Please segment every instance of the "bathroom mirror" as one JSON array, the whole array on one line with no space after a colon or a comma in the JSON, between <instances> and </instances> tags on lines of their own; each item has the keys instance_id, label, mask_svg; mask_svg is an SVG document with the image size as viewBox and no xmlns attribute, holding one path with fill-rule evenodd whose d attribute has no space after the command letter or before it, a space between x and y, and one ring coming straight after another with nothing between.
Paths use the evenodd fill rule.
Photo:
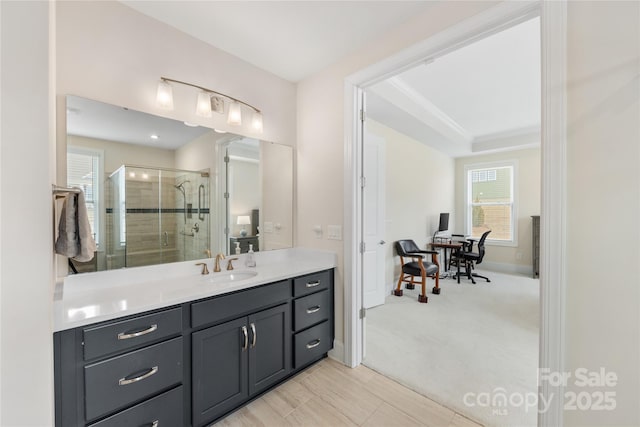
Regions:
<instances>
[{"instance_id":1,"label":"bathroom mirror","mask_svg":"<svg viewBox=\"0 0 640 427\"><path fill-rule=\"evenodd\" d=\"M84 190L92 229L98 245L96 256L88 263L72 263L77 272L99 271L117 268L142 266L204 258L205 250L235 254L239 242L241 252L246 252L249 243L254 245L254 251L292 247L293 171L293 151L291 147L244 137L124 108L84 98L68 95L66 99L67 135L64 152L67 156L67 180L69 186L78 186Z\"/></svg>"}]
</instances>

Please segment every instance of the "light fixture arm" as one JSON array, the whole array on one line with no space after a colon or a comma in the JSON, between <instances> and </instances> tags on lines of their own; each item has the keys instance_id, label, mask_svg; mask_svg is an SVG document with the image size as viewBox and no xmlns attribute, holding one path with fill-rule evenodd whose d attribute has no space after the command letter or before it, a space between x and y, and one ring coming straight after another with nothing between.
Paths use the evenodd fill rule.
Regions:
<instances>
[{"instance_id":1,"label":"light fixture arm","mask_svg":"<svg viewBox=\"0 0 640 427\"><path fill-rule=\"evenodd\" d=\"M161 80L167 82L172 82L192 87L208 92L219 95L234 101L242 104L252 109L258 113L262 113L259 109L243 101L233 97L217 91L193 84L169 78L164 77L160 77Z\"/></svg>"}]
</instances>

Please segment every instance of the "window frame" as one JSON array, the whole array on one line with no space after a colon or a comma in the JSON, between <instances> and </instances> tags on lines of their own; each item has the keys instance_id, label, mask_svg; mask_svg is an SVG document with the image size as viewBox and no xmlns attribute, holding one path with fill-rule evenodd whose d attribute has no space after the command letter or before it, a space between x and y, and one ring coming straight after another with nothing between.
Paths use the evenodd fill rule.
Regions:
<instances>
[{"instance_id":1,"label":"window frame","mask_svg":"<svg viewBox=\"0 0 640 427\"><path fill-rule=\"evenodd\" d=\"M104 150L102 149L70 145L68 143L66 152L79 155L91 156L97 158L97 172L96 187L94 190L94 200L95 208L94 219L95 223L93 232L95 233L98 252L104 251L106 243L105 214L104 185L105 187L104 178L105 174L104 165ZM64 178L68 181L68 175Z\"/></svg>"},{"instance_id":2,"label":"window frame","mask_svg":"<svg viewBox=\"0 0 640 427\"><path fill-rule=\"evenodd\" d=\"M512 171L511 181L511 232L512 240L504 240L492 239L490 233L487 237L485 244L496 246L518 247L518 189L518 161L515 159L509 160L486 162L464 164L464 175L463 179L464 185L464 214L465 234L470 236L472 231L472 211L473 203L470 199L472 193L471 189L472 179L472 171L482 169L486 169L511 167Z\"/></svg>"}]
</instances>

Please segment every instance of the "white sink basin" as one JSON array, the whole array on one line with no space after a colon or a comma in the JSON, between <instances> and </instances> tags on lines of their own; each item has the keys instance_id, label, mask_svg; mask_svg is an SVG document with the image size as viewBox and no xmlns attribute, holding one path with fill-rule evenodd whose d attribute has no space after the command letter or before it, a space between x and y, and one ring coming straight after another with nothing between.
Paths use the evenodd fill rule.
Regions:
<instances>
[{"instance_id":1,"label":"white sink basin","mask_svg":"<svg viewBox=\"0 0 640 427\"><path fill-rule=\"evenodd\" d=\"M236 282L249 279L254 277L258 274L257 271L225 271L227 272L212 273L203 278L205 282L210 283L229 283Z\"/></svg>"}]
</instances>

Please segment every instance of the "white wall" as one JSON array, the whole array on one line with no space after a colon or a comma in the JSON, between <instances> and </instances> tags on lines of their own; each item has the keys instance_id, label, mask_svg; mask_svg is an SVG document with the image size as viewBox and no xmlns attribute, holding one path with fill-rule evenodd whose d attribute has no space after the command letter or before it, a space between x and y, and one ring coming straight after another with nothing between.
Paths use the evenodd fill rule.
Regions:
<instances>
[{"instance_id":1,"label":"white wall","mask_svg":"<svg viewBox=\"0 0 640 427\"><path fill-rule=\"evenodd\" d=\"M385 260L385 285L390 289L391 285L395 285L400 273L400 263L392 242L401 239L413 239L422 249L428 249L427 244L438 227L440 212L451 212L450 229L455 229L454 208L455 195L454 191L455 169L454 159L443 153L373 120L367 120L367 131L384 139L385 143L385 201L386 223L384 240L387 242Z\"/></svg>"},{"instance_id":2,"label":"white wall","mask_svg":"<svg viewBox=\"0 0 640 427\"><path fill-rule=\"evenodd\" d=\"M238 160L231 159L229 163L229 184L230 200L231 236L238 236L242 226L237 224L237 217L240 215L247 215L251 216L251 210L260 208L261 201L259 163L257 162ZM248 235L251 235L251 226L245 226Z\"/></svg>"},{"instance_id":3,"label":"white wall","mask_svg":"<svg viewBox=\"0 0 640 427\"><path fill-rule=\"evenodd\" d=\"M568 2L568 137L567 258L566 355L567 371L582 367L595 371L602 367L618 376L618 385L608 390L616 392L616 411L565 411L565 426L640 426L640 241L640 82L640 2ZM600 390L584 388L573 388L577 392Z\"/></svg>"},{"instance_id":4,"label":"white wall","mask_svg":"<svg viewBox=\"0 0 640 427\"><path fill-rule=\"evenodd\" d=\"M104 162L105 174L110 174L124 164L142 166L152 166L160 168L175 168L175 151L133 144L126 144L113 141L109 141L73 135L68 135L67 140L68 146L82 147L87 148L102 150L104 151Z\"/></svg>"},{"instance_id":5,"label":"white wall","mask_svg":"<svg viewBox=\"0 0 640 427\"><path fill-rule=\"evenodd\" d=\"M53 426L53 378L52 325L53 259L52 214L53 208L51 188L53 167L52 158L53 95L50 77L50 2L10 2L2 1L0 5L1 102L0 107L1 138L0 153L0 316L0 426Z\"/></svg>"},{"instance_id":6,"label":"white wall","mask_svg":"<svg viewBox=\"0 0 640 427\"><path fill-rule=\"evenodd\" d=\"M262 203L260 215L260 223L271 222L274 226L272 232L267 232L262 224L260 233L261 250L288 248L293 244L293 196L294 192L293 151L290 147L282 146L278 144L260 143L260 166Z\"/></svg>"},{"instance_id":7,"label":"white wall","mask_svg":"<svg viewBox=\"0 0 640 427\"><path fill-rule=\"evenodd\" d=\"M314 224L321 224L325 227L330 224L344 225L344 144L345 140L344 117L344 86L346 77L409 46L425 39L495 4L494 2L461 2L437 2L424 13L413 18L404 24L372 41L363 48L324 70L298 83L297 103L298 107L297 172L297 243L302 246L332 250L338 253L338 265L336 277L335 307L336 315L336 339L339 347L343 339L344 254L342 241L322 239L316 239L313 230Z\"/></svg>"},{"instance_id":8,"label":"white wall","mask_svg":"<svg viewBox=\"0 0 640 427\"><path fill-rule=\"evenodd\" d=\"M456 223L459 227L457 231L464 232L465 198L465 188L466 182L465 165L515 160L517 164L516 187L515 195L517 202L516 210L517 238L517 246L501 246L488 243L483 263L486 267L511 272L531 274L532 268L532 215L540 215L540 197L541 177L540 148L490 154L486 155L460 158L456 159Z\"/></svg>"},{"instance_id":9,"label":"white wall","mask_svg":"<svg viewBox=\"0 0 640 427\"><path fill-rule=\"evenodd\" d=\"M65 130L64 106L61 97L72 94L157 115L190 122L294 146L296 135L295 111L296 106L295 85L260 69L160 22L147 17L116 1L94 2L61 1L56 4L58 25L57 44L58 140L62 141ZM197 94L196 89L178 85L173 86L175 110L168 112L155 107L157 83L161 76L193 83L229 94L260 108L264 116L264 134L256 135L251 132L248 119L242 127L231 126L226 123L226 116L215 114L209 119L196 116L194 107ZM58 161L63 165L62 152L58 150Z\"/></svg>"}]
</instances>

